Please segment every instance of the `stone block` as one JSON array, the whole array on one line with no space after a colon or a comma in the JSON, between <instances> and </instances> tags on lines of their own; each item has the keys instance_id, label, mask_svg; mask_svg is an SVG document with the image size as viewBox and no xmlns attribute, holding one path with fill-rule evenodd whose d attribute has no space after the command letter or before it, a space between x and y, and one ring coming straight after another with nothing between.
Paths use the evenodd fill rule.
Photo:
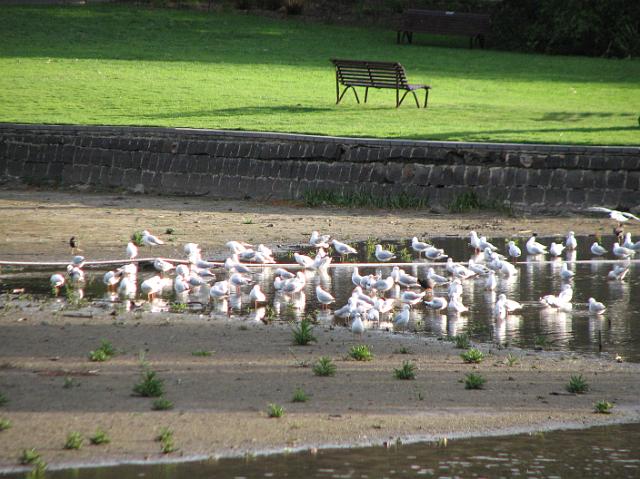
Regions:
<instances>
[{"instance_id":1,"label":"stone block","mask_svg":"<svg viewBox=\"0 0 640 479\"><path fill-rule=\"evenodd\" d=\"M625 186L625 188L631 191L636 195L640 195L640 172L636 171L629 171L627 175ZM637 203L640 203L640 199L638 199Z\"/></svg>"},{"instance_id":2,"label":"stone block","mask_svg":"<svg viewBox=\"0 0 640 479\"><path fill-rule=\"evenodd\" d=\"M616 189L623 188L625 184L626 180L626 171L609 171L607 177L607 187L612 189Z\"/></svg>"},{"instance_id":3,"label":"stone block","mask_svg":"<svg viewBox=\"0 0 640 479\"><path fill-rule=\"evenodd\" d=\"M503 179L504 175L503 168L499 167L490 167L489 170L490 177L489 182L490 186L494 187L497 186L501 186L505 183Z\"/></svg>"},{"instance_id":4,"label":"stone block","mask_svg":"<svg viewBox=\"0 0 640 479\"><path fill-rule=\"evenodd\" d=\"M555 169L552 173L550 180L549 186L553 188L559 188L566 187L567 170L563 169Z\"/></svg>"},{"instance_id":5,"label":"stone block","mask_svg":"<svg viewBox=\"0 0 640 479\"><path fill-rule=\"evenodd\" d=\"M429 186L429 179L431 172L432 166L430 165L417 164L415 167L415 172L413 180L414 184L420 186Z\"/></svg>"},{"instance_id":6,"label":"stone block","mask_svg":"<svg viewBox=\"0 0 640 479\"><path fill-rule=\"evenodd\" d=\"M385 183L396 183L400 181L402 177L403 164L395 162L390 162L385 164Z\"/></svg>"},{"instance_id":7,"label":"stone block","mask_svg":"<svg viewBox=\"0 0 640 479\"><path fill-rule=\"evenodd\" d=\"M572 189L576 189L585 188L584 181L583 182L584 174L584 170L567 170L565 182L565 187Z\"/></svg>"},{"instance_id":8,"label":"stone block","mask_svg":"<svg viewBox=\"0 0 640 479\"><path fill-rule=\"evenodd\" d=\"M567 200L567 188L550 188L546 190L545 198L545 202L547 206L559 206L565 204Z\"/></svg>"},{"instance_id":9,"label":"stone block","mask_svg":"<svg viewBox=\"0 0 640 479\"><path fill-rule=\"evenodd\" d=\"M525 202L530 205L538 205L544 203L545 195L544 196L545 190L541 188L532 188L530 187L525 190Z\"/></svg>"},{"instance_id":10,"label":"stone block","mask_svg":"<svg viewBox=\"0 0 640 479\"><path fill-rule=\"evenodd\" d=\"M305 170L303 177L304 178L311 181L316 180L317 175L318 171L318 164L314 161L308 161L306 165Z\"/></svg>"},{"instance_id":11,"label":"stone block","mask_svg":"<svg viewBox=\"0 0 640 479\"><path fill-rule=\"evenodd\" d=\"M585 206L603 206L605 201L606 190L599 188L594 189L586 190Z\"/></svg>"},{"instance_id":12,"label":"stone block","mask_svg":"<svg viewBox=\"0 0 640 479\"><path fill-rule=\"evenodd\" d=\"M585 189L569 189L567 195L567 203L568 203L577 207L582 207L585 203L587 195Z\"/></svg>"}]
</instances>

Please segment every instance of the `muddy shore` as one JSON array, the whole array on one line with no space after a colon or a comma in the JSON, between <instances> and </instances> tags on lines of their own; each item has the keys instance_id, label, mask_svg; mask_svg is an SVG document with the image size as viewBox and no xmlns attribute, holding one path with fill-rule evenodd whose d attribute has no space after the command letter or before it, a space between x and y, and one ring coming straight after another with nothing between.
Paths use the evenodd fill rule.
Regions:
<instances>
[{"instance_id":1,"label":"muddy shore","mask_svg":"<svg viewBox=\"0 0 640 479\"><path fill-rule=\"evenodd\" d=\"M154 438L163 426L173 429L177 449L170 457L242 455L261 451L391 442L399 438L439 438L640 420L640 365L568 353L499 349L494 345L478 345L488 356L478 365L464 364L452 343L407 333L368 332L360 340L343 328L320 324L315 327L317 342L305 347L292 345L290 325L283 323L270 324L214 315L114 311L90 305L69 316L24 298L13 297L0 300L0 391L9 401L0 408L0 418L10 419L14 426L0 433L0 471L19 467L18 458L23 449L36 448L49 465L166 458ZM394 211L306 208L293 204L162 197L2 189L0 195L0 260L63 261L69 258L68 237L79 236L83 255L91 259L121 259L131 232L146 228L168 241L153 254L182 258L181 246L187 241L198 242L209 257L223 257L225 241L232 239L264 243L271 246L304 243L314 228L346 240L361 240L374 236L384 239L467 234L472 228L490 236L526 235L533 230L542 235L564 235L569 228L580 234L610 234L612 224L604 218L570 217L509 218L488 212L465 215L437 215L423 211ZM151 399L132 396L132 387L141 378L142 360L165 381L166 397L175 404L172 411L151 411ZM111 436L111 444L64 450L66 434L76 430L88 438L99 427ZM108 339L120 353L105 363L89 362L87 354ZM338 367L335 377L315 377L310 366L321 356L331 357ZM374 360L360 363L347 358L348 349L359 342L372 346ZM586 395L568 394L564 388L571 375L582 374L592 388ZM487 380L484 390L466 391L461 381L468 372L481 373ZM393 373L407 359L418 367L415 381L395 380ZM593 404L602 398L617 404L612 415L593 414ZM286 412L281 419L268 418L266 411L269 403L281 404ZM311 396L306 403L291 403L295 388L301 388ZM208 357L193 356L193 351L211 351ZM72 387L64 387L66 378L71 378ZM628 229L638 235L640 226Z\"/></svg>"}]
</instances>

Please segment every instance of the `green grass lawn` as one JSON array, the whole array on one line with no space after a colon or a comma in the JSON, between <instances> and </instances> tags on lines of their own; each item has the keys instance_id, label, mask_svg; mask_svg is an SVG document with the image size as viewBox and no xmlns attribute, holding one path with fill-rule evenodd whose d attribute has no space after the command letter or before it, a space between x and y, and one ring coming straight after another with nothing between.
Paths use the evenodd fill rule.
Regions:
<instances>
[{"instance_id":1,"label":"green grass lawn","mask_svg":"<svg viewBox=\"0 0 640 479\"><path fill-rule=\"evenodd\" d=\"M395 44L395 31L372 28L353 28L307 23L298 19L278 20L236 13L209 13L115 5L83 7L0 7L0 122L171 126L309 133L329 135L418 139L628 145L640 145L640 61L522 54L466 48L466 38L428 40L425 35L415 35L413 46ZM400 61L406 67L410 82L432 84L429 109L417 109L409 96L399 110L395 108L393 90L371 90L369 103L357 105L351 93L336 107L334 71L329 61L331 57Z\"/></svg>"}]
</instances>

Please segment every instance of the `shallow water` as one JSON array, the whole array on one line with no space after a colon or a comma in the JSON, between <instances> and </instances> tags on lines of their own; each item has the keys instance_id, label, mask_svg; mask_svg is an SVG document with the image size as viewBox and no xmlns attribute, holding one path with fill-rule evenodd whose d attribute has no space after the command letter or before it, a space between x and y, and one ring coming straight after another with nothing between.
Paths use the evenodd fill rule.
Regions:
<instances>
[{"instance_id":1,"label":"shallow water","mask_svg":"<svg viewBox=\"0 0 640 479\"><path fill-rule=\"evenodd\" d=\"M308 452L263 457L149 466L127 466L57 471L46 474L49 479L122 479L147 478L197 479L214 478L352 478L403 478L426 477L449 478L551 478L580 479L600 477L623 478L640 477L640 424L591 428L586 430L572 430L510 436L449 440L446 446L436 443L423 443L367 448L322 450L313 455Z\"/></svg>"},{"instance_id":2,"label":"shallow water","mask_svg":"<svg viewBox=\"0 0 640 479\"><path fill-rule=\"evenodd\" d=\"M409 329L418 333L438 337L448 337L465 332L470 333L472 339L528 348L539 347L556 350L592 353L619 354L629 361L640 361L640 295L634 294L640 287L639 265L633 264L623 282L607 281L607 274L613 265L601 259L586 263L570 263L570 268L575 272L573 310L569 312L556 312L542 308L538 300L542 295L559 293L562 283L560 276L561 260L550 262L531 257L523 257L524 264L517 264L518 275L512 278L500 278L495 294L485 291L483 278L464 281L463 303L471 310L461 315L433 313L420 304L412 310ZM269 297L269 305L277 320L289 320L319 309L314 290L317 283L332 293L336 299L333 310L345 304L353 288L351 277L353 266L347 263L329 269L327 276L307 272L308 281L303 295L296 298L287 298L275 293L273 286L273 268L266 268L253 276ZM264 306L254 310L248 299L249 287L245 287L239 295L234 294L226 301L216 303L211 314L228 316L238 320L267 320L269 312ZM0 293L23 287L25 293L51 297L48 280L49 273L18 272L0 275ZM114 296L107 294L101 280L102 272L88 270L83 298L115 308L124 307ZM467 238L433 238L432 243L444 249L458 262L466 262L471 254ZM524 304L523 310L502 320L496 320L492 313L495 297L501 293ZM592 260L588 247L594 239L578 238L579 250L573 255L562 258L566 260ZM589 315L586 304L590 296L607 305L607 311L601 316ZM413 256L414 262L403 267L407 272L422 278L426 277L427 267ZM205 289L188 297L190 309L199 310L208 300ZM317 313L318 322L346 325L346 320L335 318L330 309ZM390 266L382 264L376 267L361 267L361 275L380 271L386 276L391 270ZM164 301L155 301L152 310L166 310L175 298L170 292ZM372 329L394 329L388 316L380 323L366 323ZM365 252L367 245L361 244L356 246L361 252L358 262L373 261ZM600 243L609 249L614 237L604 237ZM408 242L394 244L398 252L409 246ZM503 250L504 239L499 238L492 241ZM153 274L152 270L145 270L139 276L145 278ZM442 262L435 267L438 273L445 274ZM540 241L548 245L554 238L544 238ZM279 261L292 262L282 254ZM435 292L446 296L445 290Z\"/></svg>"}]
</instances>

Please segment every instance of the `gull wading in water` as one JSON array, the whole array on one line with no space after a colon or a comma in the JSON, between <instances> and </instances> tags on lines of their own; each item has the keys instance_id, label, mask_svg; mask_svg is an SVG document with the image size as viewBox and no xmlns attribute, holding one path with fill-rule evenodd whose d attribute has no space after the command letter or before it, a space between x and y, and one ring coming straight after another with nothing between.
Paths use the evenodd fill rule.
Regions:
<instances>
[{"instance_id":1,"label":"gull wading in water","mask_svg":"<svg viewBox=\"0 0 640 479\"><path fill-rule=\"evenodd\" d=\"M605 248L598 244L598 242L597 241L592 244L590 250L593 255L600 256L604 255L607 251Z\"/></svg>"},{"instance_id":2,"label":"gull wading in water","mask_svg":"<svg viewBox=\"0 0 640 479\"><path fill-rule=\"evenodd\" d=\"M537 235L535 232L526 243L526 247L528 254L533 255L547 254L547 247L537 241Z\"/></svg>"},{"instance_id":3,"label":"gull wading in water","mask_svg":"<svg viewBox=\"0 0 640 479\"><path fill-rule=\"evenodd\" d=\"M376 245L375 246L375 255L378 260L384 262L389 261L392 259L396 258L395 254L393 252L386 250L383 249L382 245L378 244Z\"/></svg>"},{"instance_id":4,"label":"gull wading in water","mask_svg":"<svg viewBox=\"0 0 640 479\"><path fill-rule=\"evenodd\" d=\"M509 241L508 246L508 255L513 258L517 258L521 256L522 253L520 248L516 245L514 241Z\"/></svg>"},{"instance_id":5,"label":"gull wading in water","mask_svg":"<svg viewBox=\"0 0 640 479\"><path fill-rule=\"evenodd\" d=\"M565 241L565 246L568 251L572 251L577 249L577 241L575 237L575 233L573 231L569 231Z\"/></svg>"},{"instance_id":6,"label":"gull wading in water","mask_svg":"<svg viewBox=\"0 0 640 479\"><path fill-rule=\"evenodd\" d=\"M337 253L342 256L350 254L356 254L357 252L354 248L350 246L335 239L333 241L332 239L332 244Z\"/></svg>"},{"instance_id":7,"label":"gull wading in water","mask_svg":"<svg viewBox=\"0 0 640 479\"><path fill-rule=\"evenodd\" d=\"M335 298L328 292L323 289L320 285L316 285L316 297L323 307L327 307L331 303L335 302Z\"/></svg>"},{"instance_id":8,"label":"gull wading in water","mask_svg":"<svg viewBox=\"0 0 640 479\"><path fill-rule=\"evenodd\" d=\"M597 301L593 298L591 296L588 301L588 305L589 313L599 315L604 313L606 309L606 308L603 304L603 303Z\"/></svg>"}]
</instances>

